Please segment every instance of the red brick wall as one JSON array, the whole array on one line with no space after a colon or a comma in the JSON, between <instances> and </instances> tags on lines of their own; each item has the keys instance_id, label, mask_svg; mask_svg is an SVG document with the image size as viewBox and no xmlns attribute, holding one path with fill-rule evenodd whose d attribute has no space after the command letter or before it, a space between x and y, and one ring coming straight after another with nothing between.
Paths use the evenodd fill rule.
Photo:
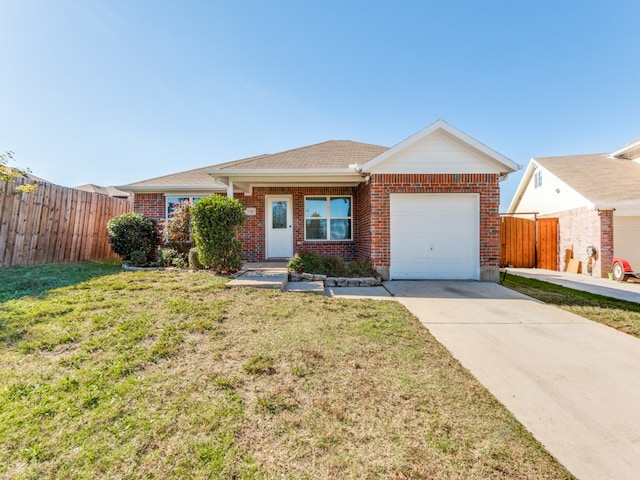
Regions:
<instances>
[{"instance_id":1,"label":"red brick wall","mask_svg":"<svg viewBox=\"0 0 640 480\"><path fill-rule=\"evenodd\" d=\"M357 189L355 206L354 208L356 219L355 225L356 255L357 259L364 261L370 261L371 257L371 209L369 208L371 191L369 183L361 183Z\"/></svg>"},{"instance_id":2,"label":"red brick wall","mask_svg":"<svg viewBox=\"0 0 640 480\"><path fill-rule=\"evenodd\" d=\"M479 193L480 207L480 259L481 279L497 281L499 272L499 231L500 227L499 208L499 194L498 176L494 174L381 174L372 176L370 189L371 203L371 260L374 266L382 270L390 266L390 194L396 193Z\"/></svg>"},{"instance_id":3,"label":"red brick wall","mask_svg":"<svg viewBox=\"0 0 640 480\"><path fill-rule=\"evenodd\" d=\"M325 256L338 256L347 260L356 258L356 245L358 233L358 218L353 213L358 211L358 199L355 187L254 187L251 196L246 196L242 193L237 193L233 195L244 204L245 208L256 208L256 215L247 217L240 239L243 243L243 255L245 260L253 262L266 260L265 229L265 195L291 195L293 203L293 219L294 253L303 250L313 251ZM304 241L304 197L308 195L348 195L353 197L352 203L352 219L353 240L347 241Z\"/></svg>"},{"instance_id":4,"label":"red brick wall","mask_svg":"<svg viewBox=\"0 0 640 480\"><path fill-rule=\"evenodd\" d=\"M500 221L498 213L499 199L498 175L490 174L385 174L372 176L368 185L363 183L356 187L254 187L251 197L237 192L234 196L241 201L246 208L252 207L256 209L256 215L247 217L240 239L243 243L243 252L245 261L264 261L266 257L265 234L265 195L291 195L293 200L294 253L303 250L311 250L324 255L339 256L347 260L356 258L370 261L382 271L390 265L390 250L389 194L394 193L478 193L480 200L480 256L481 278L498 280L499 236ZM310 242L304 240L304 199L305 195L350 195L353 199L353 239L349 241L318 241ZM157 220L165 219L165 198L162 193L135 195L134 210Z\"/></svg>"},{"instance_id":5,"label":"red brick wall","mask_svg":"<svg viewBox=\"0 0 640 480\"><path fill-rule=\"evenodd\" d=\"M165 220L166 199L163 193L150 193L146 194L135 194L134 199L134 212L142 213L144 215L158 222Z\"/></svg>"},{"instance_id":6,"label":"red brick wall","mask_svg":"<svg viewBox=\"0 0 640 480\"><path fill-rule=\"evenodd\" d=\"M614 216L612 210L600 210L600 224L601 228L600 239L599 265L600 269L599 275L602 277L606 277L611 270L611 261L614 255ZM594 275L597 275L594 270Z\"/></svg>"},{"instance_id":7,"label":"red brick wall","mask_svg":"<svg viewBox=\"0 0 640 480\"><path fill-rule=\"evenodd\" d=\"M588 260L587 251L587 246L595 246L598 254L592 268L592 276L599 277L607 276L611 260L613 256L613 211L598 211L592 208L577 208L548 216L558 218L559 232L559 271L566 271L567 249L573 246L573 258L582 262L582 273L587 273L587 264Z\"/></svg>"}]
</instances>

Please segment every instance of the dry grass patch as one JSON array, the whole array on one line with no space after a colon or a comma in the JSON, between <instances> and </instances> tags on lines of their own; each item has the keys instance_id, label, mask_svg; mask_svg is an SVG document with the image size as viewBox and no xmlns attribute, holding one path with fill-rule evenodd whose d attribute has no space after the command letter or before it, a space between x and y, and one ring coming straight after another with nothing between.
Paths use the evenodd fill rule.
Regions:
<instances>
[{"instance_id":1,"label":"dry grass patch","mask_svg":"<svg viewBox=\"0 0 640 480\"><path fill-rule=\"evenodd\" d=\"M485 479L572 478L513 418L404 308L394 302L341 300L273 291L226 288L226 279L203 273L159 272L120 272L114 268L95 277L67 283L62 288L15 293L0 300L0 475L4 478L303 478L308 479L363 478ZM37 268L0 270L0 282L26 274L37 277Z\"/></svg>"}]
</instances>

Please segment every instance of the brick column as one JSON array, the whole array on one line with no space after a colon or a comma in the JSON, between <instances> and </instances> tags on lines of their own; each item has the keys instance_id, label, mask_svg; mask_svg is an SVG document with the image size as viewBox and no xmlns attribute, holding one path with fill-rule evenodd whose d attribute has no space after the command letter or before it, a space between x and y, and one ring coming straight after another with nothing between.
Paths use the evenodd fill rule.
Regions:
<instances>
[{"instance_id":1,"label":"brick column","mask_svg":"<svg viewBox=\"0 0 640 480\"><path fill-rule=\"evenodd\" d=\"M605 278L610 270L611 262L614 252L614 241L613 218L613 210L599 210L600 224L600 248L599 257L601 270L599 275Z\"/></svg>"}]
</instances>

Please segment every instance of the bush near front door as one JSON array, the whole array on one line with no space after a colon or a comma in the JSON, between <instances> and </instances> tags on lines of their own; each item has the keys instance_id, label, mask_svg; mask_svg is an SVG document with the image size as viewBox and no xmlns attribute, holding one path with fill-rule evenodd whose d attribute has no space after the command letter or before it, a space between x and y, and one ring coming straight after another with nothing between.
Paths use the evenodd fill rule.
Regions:
<instances>
[{"instance_id":1,"label":"bush near front door","mask_svg":"<svg viewBox=\"0 0 640 480\"><path fill-rule=\"evenodd\" d=\"M245 219L244 206L240 201L232 198L215 195L202 199L191 208L191 218L194 232L193 234L200 261L204 266L220 272L230 272L239 270L242 266L242 243L237 238Z\"/></svg>"}]
</instances>

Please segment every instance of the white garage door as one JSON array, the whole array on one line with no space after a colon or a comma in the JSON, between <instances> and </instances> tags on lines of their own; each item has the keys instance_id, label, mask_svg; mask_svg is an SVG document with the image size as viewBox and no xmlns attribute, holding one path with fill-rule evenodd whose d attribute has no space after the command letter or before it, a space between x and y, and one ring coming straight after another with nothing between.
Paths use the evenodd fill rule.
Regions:
<instances>
[{"instance_id":1,"label":"white garage door","mask_svg":"<svg viewBox=\"0 0 640 480\"><path fill-rule=\"evenodd\" d=\"M479 198L477 194L390 194L390 216L391 242L390 279L479 279Z\"/></svg>"},{"instance_id":2,"label":"white garage door","mask_svg":"<svg viewBox=\"0 0 640 480\"><path fill-rule=\"evenodd\" d=\"M625 216L623 217L614 215L614 256L625 259L629 262L634 271L640 270L640 216Z\"/></svg>"}]
</instances>

